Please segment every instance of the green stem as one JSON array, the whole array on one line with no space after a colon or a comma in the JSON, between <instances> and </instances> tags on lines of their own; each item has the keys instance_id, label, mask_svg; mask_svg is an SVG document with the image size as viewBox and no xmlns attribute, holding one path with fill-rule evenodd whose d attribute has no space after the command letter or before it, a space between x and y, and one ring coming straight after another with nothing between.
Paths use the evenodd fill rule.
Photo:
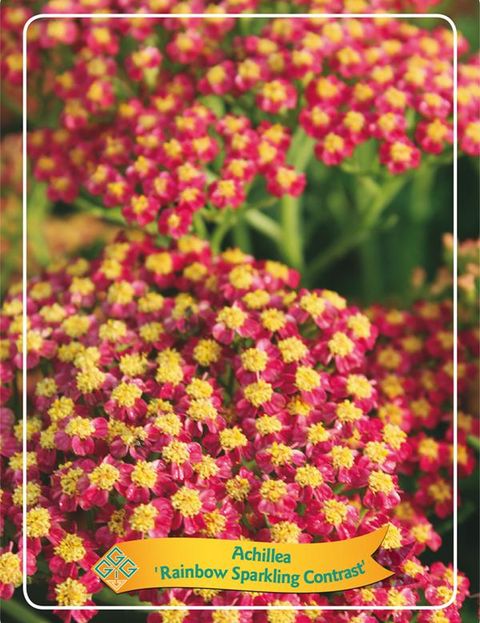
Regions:
<instances>
[{"instance_id":1,"label":"green stem","mask_svg":"<svg viewBox=\"0 0 480 623\"><path fill-rule=\"evenodd\" d=\"M393 199L399 192L407 182L408 177L407 173L402 175L394 176L387 180L385 184L381 186L376 197L370 205L364 219L364 222L366 226L370 227L376 223L379 217L385 208L389 206Z\"/></svg>"},{"instance_id":2,"label":"green stem","mask_svg":"<svg viewBox=\"0 0 480 623\"><path fill-rule=\"evenodd\" d=\"M211 238L211 246L214 253L218 254L220 251L222 242L224 238L227 233L231 228L233 224L234 219L233 215L231 211L225 214L223 219L215 229Z\"/></svg>"},{"instance_id":3,"label":"green stem","mask_svg":"<svg viewBox=\"0 0 480 623\"><path fill-rule=\"evenodd\" d=\"M307 272L307 279L309 284L320 274L330 266L335 261L341 258L368 237L368 232L363 230L351 229L345 232L343 236L337 239L337 241L318 256L309 264Z\"/></svg>"},{"instance_id":4,"label":"green stem","mask_svg":"<svg viewBox=\"0 0 480 623\"><path fill-rule=\"evenodd\" d=\"M288 263L298 270L302 270L304 265L303 248L303 234L301 226L301 203L300 198L287 195L281 199L281 214L282 232L283 232L280 250ZM297 172L305 172L313 152L314 141L304 133L303 129L299 128L294 135L288 155L288 161L291 162Z\"/></svg>"},{"instance_id":5,"label":"green stem","mask_svg":"<svg viewBox=\"0 0 480 623\"><path fill-rule=\"evenodd\" d=\"M233 237L235 245L245 252L250 254L252 250L251 242L250 237L246 223L242 216L239 214L236 222L233 228Z\"/></svg>"},{"instance_id":6,"label":"green stem","mask_svg":"<svg viewBox=\"0 0 480 623\"><path fill-rule=\"evenodd\" d=\"M381 259L378 246L378 241L376 236L370 236L360 247L359 251L362 268L363 296L363 302L370 303L378 299L382 290L381 267Z\"/></svg>"},{"instance_id":7,"label":"green stem","mask_svg":"<svg viewBox=\"0 0 480 623\"><path fill-rule=\"evenodd\" d=\"M281 244L282 238L282 230L276 221L256 210L248 210L244 216L246 222L255 229L263 234L278 244Z\"/></svg>"},{"instance_id":8,"label":"green stem","mask_svg":"<svg viewBox=\"0 0 480 623\"><path fill-rule=\"evenodd\" d=\"M432 191L435 179L436 169L432 166L426 165L414 172L410 192L410 199L407 213L406 224L407 240L402 243L398 240L398 256L400 260L398 264L399 276L396 288L398 292L405 292L404 299L408 304L408 296L411 292L411 278L414 269L419 266L425 266L428 248L429 220L431 218L433 205L432 198Z\"/></svg>"},{"instance_id":9,"label":"green stem","mask_svg":"<svg viewBox=\"0 0 480 623\"><path fill-rule=\"evenodd\" d=\"M267 197L255 203L248 204L247 209L261 210L265 208L270 207L278 203L278 198L274 197Z\"/></svg>"},{"instance_id":10,"label":"green stem","mask_svg":"<svg viewBox=\"0 0 480 623\"><path fill-rule=\"evenodd\" d=\"M19 602L14 599L9 600L2 600L1 607L2 614L7 614L10 618L21 623L49 623L46 619L39 615L36 611L24 604Z\"/></svg>"},{"instance_id":11,"label":"green stem","mask_svg":"<svg viewBox=\"0 0 480 623\"><path fill-rule=\"evenodd\" d=\"M204 221L200 213L197 211L193 217L193 227L196 234L201 238L205 240L208 239L208 231Z\"/></svg>"},{"instance_id":12,"label":"green stem","mask_svg":"<svg viewBox=\"0 0 480 623\"><path fill-rule=\"evenodd\" d=\"M368 239L375 228L383 211L387 208L406 183L407 175L389 178L384 186L379 186L378 194L371 198L363 198L361 206L356 206L359 214L358 222L348 229L328 248L310 263L307 274L309 284L313 280L335 261L341 258L351 251L360 244Z\"/></svg>"},{"instance_id":13,"label":"green stem","mask_svg":"<svg viewBox=\"0 0 480 623\"><path fill-rule=\"evenodd\" d=\"M281 250L287 262L294 268L301 270L304 262L303 257L302 242L301 219L300 213L301 205L299 199L289 196L285 196L281 201L281 211L282 233Z\"/></svg>"}]
</instances>

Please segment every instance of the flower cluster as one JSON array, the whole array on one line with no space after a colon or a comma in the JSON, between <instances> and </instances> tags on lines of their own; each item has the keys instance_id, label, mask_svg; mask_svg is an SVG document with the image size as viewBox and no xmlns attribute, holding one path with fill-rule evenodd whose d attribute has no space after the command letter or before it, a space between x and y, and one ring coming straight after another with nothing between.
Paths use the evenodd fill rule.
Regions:
<instances>
[{"instance_id":1,"label":"flower cluster","mask_svg":"<svg viewBox=\"0 0 480 623\"><path fill-rule=\"evenodd\" d=\"M35 576L39 560L49 571L49 600L63 606L90 604L101 585L89 569L96 559L118 540L162 536L199 536L290 543L335 540L362 534L388 522L389 530L378 559L396 572L395 579L328 598L315 595L301 596L176 589L140 592L140 597L154 604L313 605L350 603L356 605L416 605L422 598L435 605L450 600L453 572L441 564L426 566L417 558L427 549L436 550L441 542L428 513L445 517L453 511L449 478L452 466L450 415L445 406L451 399L451 311L447 305L420 304L413 313L372 309L369 318L332 291L298 289L298 273L273 261L258 261L234 248L214 257L205 241L185 236L169 248L162 248L144 234L130 231L106 246L100 258L59 263L28 283L28 328L26 345L22 345L21 296L15 287L6 298L0 318L3 422L2 435L4 533L12 540L0 556L0 590L8 598L20 581L19 553L12 544L21 534L22 483L21 425L13 415L22 349L27 348L28 387L27 454L27 541L31 576ZM468 591L468 582L461 578L457 602L446 611L446 621L459 622L458 608ZM271 612L233 614L233 621L277 622ZM458 456L463 474L472 470L473 460L461 436ZM420 475L418 491L405 492L400 484L404 473ZM431 429L443 421L446 439L435 440ZM410 620L408 610L391 613L397 623ZM89 617L74 610L63 615L84 622ZM466 347L460 363L467 379L469 361ZM474 424L465 414L461 430ZM221 622L214 611L204 621ZM88 511L85 521L78 522L78 511ZM304 621L292 611L289 621ZM428 613L422 623L438 621Z\"/></svg>"},{"instance_id":2,"label":"flower cluster","mask_svg":"<svg viewBox=\"0 0 480 623\"><path fill-rule=\"evenodd\" d=\"M67 44L73 52L71 61L58 67L49 87L62 104L58 127L32 132L28 145L37 179L48 182L50 199L71 202L82 192L99 198L99 206L120 207L126 219L143 227L154 221L161 232L177 238L189 230L195 212L214 220L218 209L237 209L264 188L275 197L301 194L306 180L298 159L298 144L311 151L327 166L340 165L356 155L371 172L400 174L419 166L422 159L444 152L452 141L453 87L453 34L444 24L428 31L403 19L347 18L334 21L324 18L234 19L227 15L234 5L215 8L184 2L180 11L215 13L202 19L189 18L145 19L44 19L31 24L29 68L38 77L35 61L43 49L53 54L60 44ZM462 63L459 72L459 138L461 150L472 155L480 153L480 128L478 120L480 67L475 57ZM24 10L6 9L6 28L20 28ZM159 7L166 12L180 10L168 0ZM466 53L468 43L460 36L457 52ZM255 10L255 2L242 3L240 10ZM296 148L289 154L293 130ZM316 3L307 3L306 10L316 10Z\"/></svg>"}]
</instances>

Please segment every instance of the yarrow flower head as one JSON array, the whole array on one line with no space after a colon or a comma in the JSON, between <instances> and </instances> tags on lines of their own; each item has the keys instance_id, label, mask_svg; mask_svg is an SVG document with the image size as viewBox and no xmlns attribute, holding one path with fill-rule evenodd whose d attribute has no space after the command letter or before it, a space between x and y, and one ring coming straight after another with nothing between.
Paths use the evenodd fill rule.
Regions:
<instances>
[{"instance_id":1,"label":"yarrow flower head","mask_svg":"<svg viewBox=\"0 0 480 623\"><path fill-rule=\"evenodd\" d=\"M426 512L432 508L440 518L452 513L451 469L451 427L444 438L436 438L431 430L443 417L451 396L451 343L447 338L452 308L442 303L421 302L409 313L375 307L365 315L331 290L297 290L297 273L232 250L213 256L207 243L190 236L162 249L149 235L122 232L95 260L82 262L81 278L89 297L72 302L72 284L78 291L79 277L68 262L51 267L41 278L29 281L27 289L29 332L49 336L53 349L41 353L28 388L30 410L27 422L27 537L30 554L46 564L51 573L49 597L57 605L89 605L100 586L88 569L105 550L119 540L182 535L294 543L342 539L362 534L388 522L389 530L378 556L384 565L412 581L408 586L394 578L381 589L357 589L348 596L349 603L416 604L423 596L417 577L428 587L431 572L417 560L426 548L436 550L442 542ZM7 295L1 313L1 342L9 345L2 363L6 381L2 395L7 425L1 429L5 488L2 504L6 525L20 537L22 491L21 429L9 409L14 375L20 360L22 299L15 289ZM20 581L19 552L12 546L0 555L0 585L7 598ZM232 603L227 593L183 595L182 603ZM459 460L463 473L470 473L474 461L461 434ZM400 479L417 468L422 472L415 491L403 492ZM458 359L467 376L472 357L467 344ZM87 510L94 520L91 525L75 523L77 513ZM112 275L106 260L115 256L121 270ZM52 316L43 312L55 305L63 313ZM426 597L438 601L446 591L440 590ZM468 415L462 418L467 432Z\"/></svg>"},{"instance_id":2,"label":"yarrow flower head","mask_svg":"<svg viewBox=\"0 0 480 623\"><path fill-rule=\"evenodd\" d=\"M261 187L275 198L301 195L308 180L296 155L299 142L311 148L322 163L352 171L354 155L370 153L372 168L379 163L391 174L400 175L418 167L425 156L445 153L453 139L453 63L453 36L444 23L427 30L402 19L354 18L337 19L279 17L263 21L255 35L241 28L242 18L228 18L228 12L253 10L258 2L226 2L216 7L225 17L114 20L95 25L84 19L45 19L31 25L27 59L37 72L46 71L39 60L44 53L57 70L48 87L61 104L60 127L35 130L28 138L35 177L47 183L49 199L70 202L86 192L96 207L119 208L127 221L149 230L155 222L161 233L178 238L190 229L194 220L216 221L219 211L236 210L251 202ZM477 118L479 66L477 57L464 58L469 45L459 36L458 128L460 149L471 156L480 154L480 132ZM4 66L8 82L16 84L21 74L21 27L31 11L5 7ZM363 0L335 4L308 0L304 8L318 14L330 10L361 13L369 9ZM422 10L427 2L377 2L376 10L404 9L404 3ZM201 2L183 5L181 10L210 13L214 8ZM69 45L74 53L68 61L55 52L60 45ZM121 13L125 10L122 2L111 0L107 7ZM139 12L159 9L150 2L138 5ZM121 45L128 35L130 46L125 59ZM167 13L179 8L166 1L161 8ZM55 11L62 11L63 3L55 3Z\"/></svg>"}]
</instances>

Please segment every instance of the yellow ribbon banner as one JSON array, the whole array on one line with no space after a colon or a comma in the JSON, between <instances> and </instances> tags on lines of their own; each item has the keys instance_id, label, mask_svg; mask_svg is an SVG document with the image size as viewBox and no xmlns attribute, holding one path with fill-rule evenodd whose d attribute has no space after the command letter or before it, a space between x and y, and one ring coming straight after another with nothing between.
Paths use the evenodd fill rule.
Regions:
<instances>
[{"instance_id":1,"label":"yellow ribbon banner","mask_svg":"<svg viewBox=\"0 0 480 623\"><path fill-rule=\"evenodd\" d=\"M301 544L283 544L235 540L196 538L160 538L126 541L115 545L93 566L93 571L116 593L149 588L170 588L174 587L224 589L259 592L288 593L317 593L344 590L365 586L392 576L393 572L383 567L371 557L381 544L389 527L384 526L368 534L341 541L333 542Z\"/></svg>"}]
</instances>

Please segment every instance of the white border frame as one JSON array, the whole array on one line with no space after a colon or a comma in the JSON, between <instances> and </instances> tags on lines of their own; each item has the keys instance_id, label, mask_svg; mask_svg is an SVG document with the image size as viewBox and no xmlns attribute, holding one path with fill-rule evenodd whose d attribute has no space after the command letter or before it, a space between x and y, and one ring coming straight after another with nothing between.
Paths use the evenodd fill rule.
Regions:
<instances>
[{"instance_id":1,"label":"white border frame","mask_svg":"<svg viewBox=\"0 0 480 623\"><path fill-rule=\"evenodd\" d=\"M202 19L207 16L213 19L230 18L291 18L362 19L369 18L392 19L437 19L445 21L451 26L453 34L453 237L453 332L454 336L453 357L453 459L454 463L453 476L453 562L454 579L452 596L445 604L426 606L326 606L322 605L310 606L127 606L120 605L104 606L49 606L35 604L28 595L27 582L27 538L26 533L27 497L27 388L26 377L27 349L23 347L22 358L22 373L23 439L22 443L23 461L23 478L22 541L23 545L22 560L23 581L22 586L24 601L34 609L42 611L67 610L107 611L118 610L164 611L171 610L187 610L214 611L219 610L254 611L285 610L306 611L310 610L335 611L395 611L408 610L414 612L443 610L455 603L458 590L458 528L457 524L458 486L458 472L457 457L458 451L457 342L458 338L457 315L457 292L458 286L457 261L458 232L457 228L458 144L457 94L458 82L458 32L455 24L449 16L439 13L366 13L362 14L348 13L301 13L297 14L281 13L246 13L216 14L194 13L189 14L169 13L71 13L64 14L51 13L42 13L31 16L24 26L22 36L22 164L23 184L22 219L23 223L22 250L22 328L23 344L26 345L27 327L27 61L27 32L31 24L42 19L97 18L95 19L193 18Z\"/></svg>"}]
</instances>

